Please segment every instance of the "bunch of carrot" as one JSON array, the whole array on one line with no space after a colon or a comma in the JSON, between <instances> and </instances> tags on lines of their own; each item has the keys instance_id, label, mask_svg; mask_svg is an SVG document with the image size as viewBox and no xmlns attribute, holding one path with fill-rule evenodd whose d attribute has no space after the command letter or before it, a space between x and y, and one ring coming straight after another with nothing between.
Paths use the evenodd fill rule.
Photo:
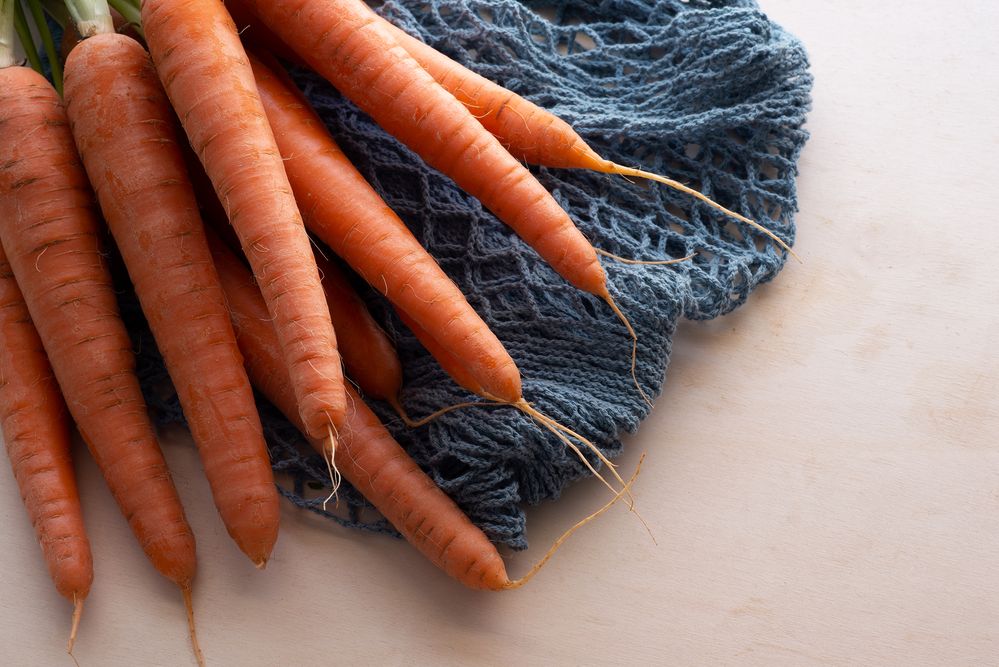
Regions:
<instances>
[{"instance_id":1,"label":"bunch of carrot","mask_svg":"<svg viewBox=\"0 0 999 667\"><path fill-rule=\"evenodd\" d=\"M150 423L135 374L130 340L119 316L103 247L105 226L112 234L178 393L223 522L238 547L259 567L265 567L278 535L278 502L252 386L278 406L328 461L331 477L351 482L430 560L468 586L495 590L514 587L495 548L391 438L344 380L343 367L366 396L387 401L412 425L398 399L403 376L394 348L335 265L312 250L310 231L395 306L401 317L458 384L487 401L515 407L560 438L599 476L579 447L606 458L586 438L537 411L524 399L518 366L458 289L343 154L271 53L304 61L388 130L508 224L571 284L604 300L635 335L612 297L597 251L521 162L651 178L689 192L677 182L601 159L565 122L449 60L385 22L357 0L144 0L140 7L121 0L112 2L146 44L116 32L105 0L67 0L68 13L83 39L68 53L63 74L50 39L45 46L59 87L28 68L13 65L12 29L20 20L14 0L0 0L0 380L0 417L14 470L58 589L75 604L73 636L93 572L69 457L71 416L152 564L183 590L190 615L196 546ZM256 55L248 55L230 12L265 45ZM604 480L618 499L630 485L609 465L617 484Z\"/></svg>"}]
</instances>

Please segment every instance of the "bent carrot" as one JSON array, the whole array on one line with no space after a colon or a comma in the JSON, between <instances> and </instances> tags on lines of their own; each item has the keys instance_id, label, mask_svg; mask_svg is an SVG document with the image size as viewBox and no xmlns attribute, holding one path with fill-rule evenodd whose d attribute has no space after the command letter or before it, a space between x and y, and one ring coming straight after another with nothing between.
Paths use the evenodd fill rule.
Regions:
<instances>
[{"instance_id":1,"label":"bent carrot","mask_svg":"<svg viewBox=\"0 0 999 667\"><path fill-rule=\"evenodd\" d=\"M112 32L88 38L74 48L65 64L65 100L72 131L88 174L179 397L223 523L240 549L260 568L266 564L277 538L280 507L266 446L251 387L237 345L178 142L173 114L147 53L135 40Z\"/></svg>"},{"instance_id":2,"label":"bent carrot","mask_svg":"<svg viewBox=\"0 0 999 667\"><path fill-rule=\"evenodd\" d=\"M119 316L110 276L101 253L100 224L91 206L93 197L79 161L62 105L53 87L40 75L23 67L0 69L0 238L71 413L130 526L150 561L162 574L184 588L190 586L196 570L195 541L154 434L135 373L131 342Z\"/></svg>"},{"instance_id":3,"label":"bent carrot","mask_svg":"<svg viewBox=\"0 0 999 667\"><path fill-rule=\"evenodd\" d=\"M510 584L501 556L488 539L415 463L395 441L358 395L349 388L350 405L335 455L336 467L420 552L438 567L470 588L500 590ZM249 274L220 241L211 242L213 254L228 300L238 340L254 385L298 427L303 429L287 373L281 366L276 338L267 311ZM330 450L322 441L310 439L312 446L326 458Z\"/></svg>"},{"instance_id":4,"label":"bent carrot","mask_svg":"<svg viewBox=\"0 0 999 667\"><path fill-rule=\"evenodd\" d=\"M71 428L68 413L44 350L6 256L0 246L0 428L22 499L33 526L51 577L59 594L74 604L74 614L68 649L71 653L83 604L89 592L93 577L92 553L84 526L79 496L71 456Z\"/></svg>"},{"instance_id":5,"label":"bent carrot","mask_svg":"<svg viewBox=\"0 0 999 667\"><path fill-rule=\"evenodd\" d=\"M439 84L396 42L394 36L362 3L351 0L246 0L245 6L264 21L296 53L391 134L415 151L431 166L450 176L457 184L512 228L571 284L606 300L611 300L604 271L593 248L546 189L477 122L473 115Z\"/></svg>"},{"instance_id":6,"label":"bent carrot","mask_svg":"<svg viewBox=\"0 0 999 667\"><path fill-rule=\"evenodd\" d=\"M298 199L307 226L377 290L441 340L442 344L463 360L468 369L489 393L515 403L521 396L521 375L506 350L468 303L463 294L344 155L303 96L274 71L266 67L259 59L251 57L260 96L276 137L292 187Z\"/></svg>"},{"instance_id":7,"label":"bent carrot","mask_svg":"<svg viewBox=\"0 0 999 667\"><path fill-rule=\"evenodd\" d=\"M248 257L275 322L277 334L309 435L318 438L329 436L345 417L345 399L341 368L335 338L308 239L253 80L253 76L232 21L219 0L145 0L141 8L144 31L156 69L192 145L207 172Z\"/></svg>"}]
</instances>

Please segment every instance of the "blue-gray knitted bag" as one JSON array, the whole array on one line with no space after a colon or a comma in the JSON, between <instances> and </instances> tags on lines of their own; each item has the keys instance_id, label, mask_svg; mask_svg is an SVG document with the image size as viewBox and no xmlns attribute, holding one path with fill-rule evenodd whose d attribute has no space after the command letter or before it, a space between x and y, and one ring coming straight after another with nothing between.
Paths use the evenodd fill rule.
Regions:
<instances>
[{"instance_id":1,"label":"blue-gray knitted bag","mask_svg":"<svg viewBox=\"0 0 999 667\"><path fill-rule=\"evenodd\" d=\"M724 205L766 225L790 242L794 236L796 161L807 137L803 130L811 83L803 45L765 17L751 0L390 0L380 9L386 17L458 61L563 117L601 154L620 163L645 167L692 185ZM635 431L649 409L633 385L630 371L631 339L604 302L569 286L511 231L448 180L432 170L315 75L297 71L296 77L347 154L456 282L509 351L522 371L525 398L545 413L593 440L611 457L621 452L620 433ZM637 376L648 395L660 394L678 318L713 319L739 306L756 286L775 277L786 257L761 235L686 196L663 187L582 171L535 169L536 174L595 246L629 258L659 260L697 254L692 261L668 268L605 262L611 291L633 323L639 338ZM410 454L494 541L516 548L526 547L524 505L557 497L569 482L587 473L583 465L561 442L515 409L463 409L412 432L401 426L385 405L374 406ZM405 369L404 405L415 417L472 397L455 385L374 292L362 287L372 309L395 340ZM319 513L327 467L273 409L261 405L274 463L288 498ZM162 423L183 420L175 397L152 392L165 375L150 338L135 321L145 386ZM390 531L385 521L362 516L363 499L350 489L340 493L350 511L329 517L354 527Z\"/></svg>"}]
</instances>

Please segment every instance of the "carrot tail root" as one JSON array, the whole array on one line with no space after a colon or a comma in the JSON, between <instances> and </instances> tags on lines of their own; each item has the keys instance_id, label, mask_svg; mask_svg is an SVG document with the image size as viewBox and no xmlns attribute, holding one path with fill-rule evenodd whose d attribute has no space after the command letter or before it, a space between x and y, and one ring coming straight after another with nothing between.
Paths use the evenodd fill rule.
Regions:
<instances>
[{"instance_id":1,"label":"carrot tail root","mask_svg":"<svg viewBox=\"0 0 999 667\"><path fill-rule=\"evenodd\" d=\"M558 537L543 557L523 576L504 585L504 590L512 590L522 587L527 583L545 566L564 543L570 537L578 530L599 517L624 498L631 495L631 489L639 474L646 454L642 454L633 474L621 490L614 497L598 510L579 521Z\"/></svg>"},{"instance_id":2,"label":"carrot tail root","mask_svg":"<svg viewBox=\"0 0 999 667\"><path fill-rule=\"evenodd\" d=\"M84 599L74 595L74 607L71 624L71 630L66 650L69 655L73 657L73 652L83 611Z\"/></svg>"},{"instance_id":3,"label":"carrot tail root","mask_svg":"<svg viewBox=\"0 0 999 667\"><path fill-rule=\"evenodd\" d=\"M331 486L331 490L328 496L324 499L322 507L325 512L327 510L328 503L332 501L336 506L338 503L338 492L342 482L342 476L336 465L335 460L337 445L337 436L334 431L334 427L331 422L328 428L328 437L327 441L328 445L324 448L323 457L327 466L330 478Z\"/></svg>"},{"instance_id":4,"label":"carrot tail root","mask_svg":"<svg viewBox=\"0 0 999 667\"><path fill-rule=\"evenodd\" d=\"M206 667L206 662L198 640L196 629L194 613L192 590L190 585L181 586L187 617L189 634L194 654L199 667Z\"/></svg>"}]
</instances>

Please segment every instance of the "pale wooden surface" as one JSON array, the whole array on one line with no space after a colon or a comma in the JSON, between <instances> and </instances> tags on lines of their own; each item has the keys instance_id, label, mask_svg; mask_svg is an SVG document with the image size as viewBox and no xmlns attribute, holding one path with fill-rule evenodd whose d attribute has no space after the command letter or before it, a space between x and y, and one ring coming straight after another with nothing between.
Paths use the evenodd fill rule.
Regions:
<instances>
[{"instance_id":1,"label":"pale wooden surface","mask_svg":"<svg viewBox=\"0 0 999 667\"><path fill-rule=\"evenodd\" d=\"M764 0L764 9L807 42L817 78L810 142L801 162L800 253L806 258L753 297L749 308L713 323L682 326L665 395L622 461L625 468L650 453L636 495L660 545L621 510L582 531L527 589L500 595L468 593L428 566L406 544L329 528L289 509L272 566L258 574L230 545L214 513L192 449L181 436L167 437L167 453L199 540L200 574L196 595L204 651L216 665L341 664L905 664L975 665L999 663L999 372L994 337L999 328L999 228L994 207L999 143L999 51L993 39L999 11L993 2L893 2ZM77 652L83 665L191 665L179 596L146 565L89 461L79 464L97 570ZM38 561L36 547L6 464L0 471L3 568L0 573L0 665L69 665L62 648L70 615ZM512 573L522 573L551 538L605 498L598 487L588 482L530 515L531 552L511 559Z\"/></svg>"}]
</instances>

